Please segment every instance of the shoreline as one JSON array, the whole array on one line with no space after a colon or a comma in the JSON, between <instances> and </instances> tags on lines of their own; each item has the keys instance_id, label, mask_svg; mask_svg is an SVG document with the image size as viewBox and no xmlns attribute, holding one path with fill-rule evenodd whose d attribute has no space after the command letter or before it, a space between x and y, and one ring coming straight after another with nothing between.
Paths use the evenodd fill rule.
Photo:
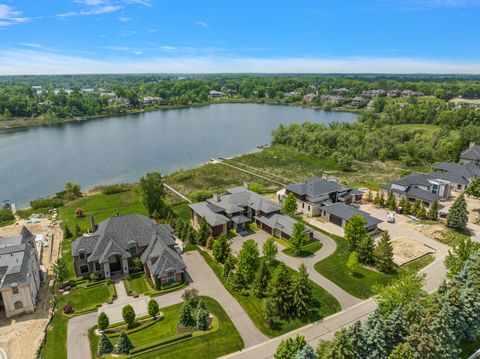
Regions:
<instances>
[{"instance_id":1,"label":"shoreline","mask_svg":"<svg viewBox=\"0 0 480 359\"><path fill-rule=\"evenodd\" d=\"M211 101L187 105L167 105L159 108L141 109L137 109L129 111L109 114L103 114L63 119L53 119L45 122L45 121L33 119L25 119L25 123L18 123L10 126L4 123L9 121L7 120L0 121L0 133L5 132L38 127L59 125L78 122L82 122L90 120L101 119L111 117L116 117L141 114L140 113L173 110L208 106L218 104L260 104L286 106L304 108L329 112L339 112L360 113L359 109L342 108L327 110L320 106L296 103L281 103L273 101L254 101L247 99L221 99L219 100ZM21 117L11 121L22 121Z\"/></svg>"}]
</instances>

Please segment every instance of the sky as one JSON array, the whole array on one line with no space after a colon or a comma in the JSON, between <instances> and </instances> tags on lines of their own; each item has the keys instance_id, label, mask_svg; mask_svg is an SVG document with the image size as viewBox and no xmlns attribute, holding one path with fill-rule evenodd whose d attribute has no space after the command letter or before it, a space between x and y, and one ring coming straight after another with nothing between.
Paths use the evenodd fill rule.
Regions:
<instances>
[{"instance_id":1,"label":"sky","mask_svg":"<svg viewBox=\"0 0 480 359\"><path fill-rule=\"evenodd\" d=\"M295 0L257 1L131 0L0 0L0 75L21 74L108 73L218 73L223 72L278 73L480 73L480 0Z\"/></svg>"}]
</instances>

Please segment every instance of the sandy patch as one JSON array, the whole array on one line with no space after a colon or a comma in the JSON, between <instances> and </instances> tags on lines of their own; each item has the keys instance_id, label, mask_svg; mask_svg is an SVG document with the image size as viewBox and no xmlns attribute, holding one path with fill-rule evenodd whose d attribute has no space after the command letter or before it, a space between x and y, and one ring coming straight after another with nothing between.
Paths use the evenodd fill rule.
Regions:
<instances>
[{"instance_id":1,"label":"sandy patch","mask_svg":"<svg viewBox=\"0 0 480 359\"><path fill-rule=\"evenodd\" d=\"M412 239L405 237L397 237L391 241L393 248L393 258L395 263L400 266L413 260L421 257L425 255L430 253L434 253L433 249Z\"/></svg>"}]
</instances>

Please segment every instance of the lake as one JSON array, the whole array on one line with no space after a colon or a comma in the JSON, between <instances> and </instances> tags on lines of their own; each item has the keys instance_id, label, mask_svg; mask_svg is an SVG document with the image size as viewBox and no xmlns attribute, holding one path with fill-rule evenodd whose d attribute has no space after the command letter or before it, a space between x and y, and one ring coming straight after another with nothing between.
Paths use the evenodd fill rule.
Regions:
<instances>
[{"instance_id":1,"label":"lake","mask_svg":"<svg viewBox=\"0 0 480 359\"><path fill-rule=\"evenodd\" d=\"M301 123L307 121L327 124L333 122L354 122L356 114L344 112L328 112L321 110L276 105L254 104L216 104L207 106L149 112L134 115L120 116L12 131L0 132L0 201L7 199L16 202L18 207L25 207L31 199L41 196L47 196L62 190L67 181L79 182L84 190L104 184L135 182L148 171L158 171L163 174L182 169L193 167L205 162L210 158L234 156L255 150L258 145L271 143L271 132L281 124Z\"/></svg>"}]
</instances>

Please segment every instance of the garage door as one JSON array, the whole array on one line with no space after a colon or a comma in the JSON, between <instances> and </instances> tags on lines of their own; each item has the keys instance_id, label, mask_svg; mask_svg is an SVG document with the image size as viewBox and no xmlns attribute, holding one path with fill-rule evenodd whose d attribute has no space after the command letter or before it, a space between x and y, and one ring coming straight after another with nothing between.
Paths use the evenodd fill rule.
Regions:
<instances>
[{"instance_id":1,"label":"garage door","mask_svg":"<svg viewBox=\"0 0 480 359\"><path fill-rule=\"evenodd\" d=\"M335 224L341 227L342 225L343 220L340 217L330 214L330 222Z\"/></svg>"}]
</instances>

